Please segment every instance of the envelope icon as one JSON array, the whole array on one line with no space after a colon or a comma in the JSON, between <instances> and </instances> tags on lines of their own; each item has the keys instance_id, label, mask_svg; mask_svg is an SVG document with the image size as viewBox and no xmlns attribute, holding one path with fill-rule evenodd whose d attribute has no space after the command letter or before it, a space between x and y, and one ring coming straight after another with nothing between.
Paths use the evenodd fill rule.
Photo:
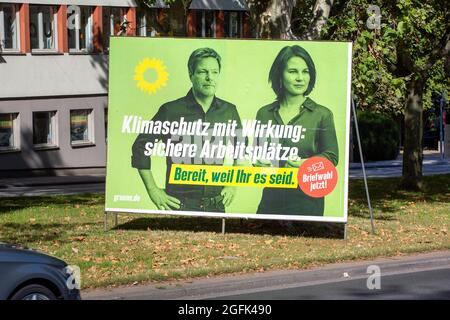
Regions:
<instances>
[{"instance_id":1,"label":"envelope icon","mask_svg":"<svg viewBox=\"0 0 450 320\"><path fill-rule=\"evenodd\" d=\"M321 161L319 162L318 162L314 164L312 164L313 171L315 172L321 170L325 169L324 168L324 165L322 161Z\"/></svg>"}]
</instances>

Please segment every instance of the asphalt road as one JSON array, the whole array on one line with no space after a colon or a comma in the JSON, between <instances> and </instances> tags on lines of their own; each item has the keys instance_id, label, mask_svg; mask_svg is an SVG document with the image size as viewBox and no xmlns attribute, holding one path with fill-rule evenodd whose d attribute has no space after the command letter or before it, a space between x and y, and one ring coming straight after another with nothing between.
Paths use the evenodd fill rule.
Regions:
<instances>
[{"instance_id":1,"label":"asphalt road","mask_svg":"<svg viewBox=\"0 0 450 320\"><path fill-rule=\"evenodd\" d=\"M133 299L140 300L171 299L182 300L272 300L281 299L285 300L346 299L366 300L371 299L443 299L450 300L450 251L439 252L403 257L384 258L368 261L334 264L310 270L286 270L240 275L217 277L187 281L165 282L155 284L91 290L83 290L82 299L121 300ZM373 272L373 268L378 268L379 275ZM367 283L374 285L370 290Z\"/></svg>"},{"instance_id":2,"label":"asphalt road","mask_svg":"<svg viewBox=\"0 0 450 320\"><path fill-rule=\"evenodd\" d=\"M215 299L228 300L301 300L312 299L316 300L324 299L328 300L367 299L385 299L389 300L404 299L443 299L450 300L450 266L449 268L382 276L380 279L380 288L367 289L367 277L353 280L345 280L316 285L303 286L274 290L270 290L251 293L226 296L222 296Z\"/></svg>"},{"instance_id":3,"label":"asphalt road","mask_svg":"<svg viewBox=\"0 0 450 320\"><path fill-rule=\"evenodd\" d=\"M402 176L402 166L396 166L394 167L378 167L366 168L366 173L369 178L379 178L398 177ZM450 164L446 163L437 163L439 164L427 165L423 165L423 174L427 176L430 175L450 173ZM354 169L350 170L349 177L351 179L359 178L363 178L363 174L362 169L358 168L359 169Z\"/></svg>"},{"instance_id":4,"label":"asphalt road","mask_svg":"<svg viewBox=\"0 0 450 320\"><path fill-rule=\"evenodd\" d=\"M105 182L99 182L97 183L80 183L72 184L72 183L52 185L30 185L18 186L10 185L0 189L0 197L18 197L39 196L62 195L66 195L88 193L105 193Z\"/></svg>"},{"instance_id":5,"label":"asphalt road","mask_svg":"<svg viewBox=\"0 0 450 320\"><path fill-rule=\"evenodd\" d=\"M51 195L64 194L68 195L72 194L91 193L105 193L105 188L104 177L45 177L41 178L37 178L21 179L22 178L12 179L0 180L0 197L44 196ZM390 167L368 167L366 171L368 178L377 178L400 177L402 169L399 165ZM445 163L443 164L424 164L423 170L425 175L429 175L450 173L450 164ZM352 168L349 173L349 179L358 179L363 177L362 168Z\"/></svg>"}]
</instances>

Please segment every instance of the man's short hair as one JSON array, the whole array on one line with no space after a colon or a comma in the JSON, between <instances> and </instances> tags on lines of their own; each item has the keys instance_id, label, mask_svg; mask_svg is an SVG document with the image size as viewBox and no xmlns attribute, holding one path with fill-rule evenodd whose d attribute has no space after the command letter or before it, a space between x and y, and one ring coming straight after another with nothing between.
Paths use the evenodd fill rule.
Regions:
<instances>
[{"instance_id":1,"label":"man's short hair","mask_svg":"<svg viewBox=\"0 0 450 320\"><path fill-rule=\"evenodd\" d=\"M316 71L314 63L311 57L307 51L303 48L297 45L284 47L278 54L273 63L269 73L269 83L271 83L272 88L276 95L278 100L282 99L284 95L284 91L282 79L283 75L284 68L285 68L289 59L296 56L302 58L305 62L308 68L310 76L310 80L306 91L304 95L308 95L314 87L316 79Z\"/></svg>"},{"instance_id":2,"label":"man's short hair","mask_svg":"<svg viewBox=\"0 0 450 320\"><path fill-rule=\"evenodd\" d=\"M189 58L188 62L188 66L189 76L193 76L196 66L201 59L209 57L215 58L217 60L219 67L219 72L221 68L221 58L219 54L214 50L210 48L199 48L192 52L192 53Z\"/></svg>"}]
</instances>

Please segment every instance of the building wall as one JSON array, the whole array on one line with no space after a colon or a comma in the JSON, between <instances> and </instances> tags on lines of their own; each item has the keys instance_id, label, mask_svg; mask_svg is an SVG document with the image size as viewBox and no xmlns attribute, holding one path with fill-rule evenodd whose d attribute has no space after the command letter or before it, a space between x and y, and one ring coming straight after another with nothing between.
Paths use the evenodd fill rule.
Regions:
<instances>
[{"instance_id":1,"label":"building wall","mask_svg":"<svg viewBox=\"0 0 450 320\"><path fill-rule=\"evenodd\" d=\"M19 140L20 151L0 153L0 176L4 175L5 171L16 170L43 169L60 169L90 167L105 167L106 159L105 118L105 110L107 106L107 96L79 96L77 97L59 97L37 98L5 100L0 100L0 112L19 112L20 134ZM56 135L58 148L49 150L35 150L33 144L33 119L32 114L37 111L56 111L57 127ZM72 146L70 140L70 110L76 109L93 109L93 145L77 147Z\"/></svg>"},{"instance_id":2,"label":"building wall","mask_svg":"<svg viewBox=\"0 0 450 320\"><path fill-rule=\"evenodd\" d=\"M61 96L68 95L107 94L108 56L103 54L93 55L68 54L66 55L48 54L44 55L38 54L31 54L27 55L2 55L2 61L0 61L0 81L1 85L0 94L0 99L18 97L18 98L29 97Z\"/></svg>"},{"instance_id":3,"label":"building wall","mask_svg":"<svg viewBox=\"0 0 450 320\"><path fill-rule=\"evenodd\" d=\"M63 0L41 0L27 1L7 1L20 4L20 49L16 52L0 52L0 113L5 114L11 113L18 114L18 119L14 122L15 130L15 150L0 150L0 177L14 175L14 172L22 172L27 175L37 172L36 170L47 169L47 173L58 174L63 169L71 169L74 174L78 168L106 168L106 148L105 117L107 105L108 67L108 54L104 53L102 38L102 9L111 6L127 7L126 11L127 19L132 22L126 35L134 35L136 28L135 7L135 2L128 0L108 0L104 1L86 0L67 1ZM28 4L42 4L61 5L58 10L58 48L53 52L33 52L30 48L29 9ZM68 38L66 20L67 8L69 4L97 6L93 14L94 52L86 53L70 53L67 46ZM33 111L56 111L56 147L37 149L33 142ZM77 109L91 109L89 128L92 132L90 144L71 144L70 112ZM81 173L86 170L77 170Z\"/></svg>"},{"instance_id":4,"label":"building wall","mask_svg":"<svg viewBox=\"0 0 450 320\"><path fill-rule=\"evenodd\" d=\"M135 0L9 0L0 3L18 3L19 23L18 28L20 45L16 52L0 52L0 114L14 113L19 115L15 123L19 130L17 136L19 150L0 150L0 177L13 172L47 169L51 170L85 168L105 168L106 161L105 111L107 107L108 63L107 44L103 22L104 14L108 7L122 7L129 25L125 35L130 36L141 34L138 22L142 14L137 11ZM30 8L32 4L49 5L58 5L57 14L57 48L52 51L40 52L31 49L30 40ZM92 51L88 53L73 53L69 50L67 14L70 5L80 5L93 6L92 19ZM157 27L161 27L159 36L196 36L195 14L199 9L185 12L180 2L163 9L159 7L153 9L157 16ZM37 150L33 144L33 111L56 111L56 128L57 148ZM71 145L70 111L76 109L93 109L90 126L93 131L93 144L80 146ZM214 10L215 21L214 32L215 37L227 37L224 27L224 11ZM248 17L243 14L240 37L249 37L248 28ZM188 17L186 25L184 19L186 13Z\"/></svg>"}]
</instances>

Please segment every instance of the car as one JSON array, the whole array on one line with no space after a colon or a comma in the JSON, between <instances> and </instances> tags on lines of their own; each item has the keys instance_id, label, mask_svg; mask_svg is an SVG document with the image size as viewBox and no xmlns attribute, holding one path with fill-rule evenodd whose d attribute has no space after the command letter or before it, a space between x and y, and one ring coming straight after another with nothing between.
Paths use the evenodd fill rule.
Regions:
<instances>
[{"instance_id":1,"label":"car","mask_svg":"<svg viewBox=\"0 0 450 320\"><path fill-rule=\"evenodd\" d=\"M14 245L0 243L0 300L80 300L79 281L76 273L76 269L70 266L64 261L59 259L32 249Z\"/></svg>"}]
</instances>

